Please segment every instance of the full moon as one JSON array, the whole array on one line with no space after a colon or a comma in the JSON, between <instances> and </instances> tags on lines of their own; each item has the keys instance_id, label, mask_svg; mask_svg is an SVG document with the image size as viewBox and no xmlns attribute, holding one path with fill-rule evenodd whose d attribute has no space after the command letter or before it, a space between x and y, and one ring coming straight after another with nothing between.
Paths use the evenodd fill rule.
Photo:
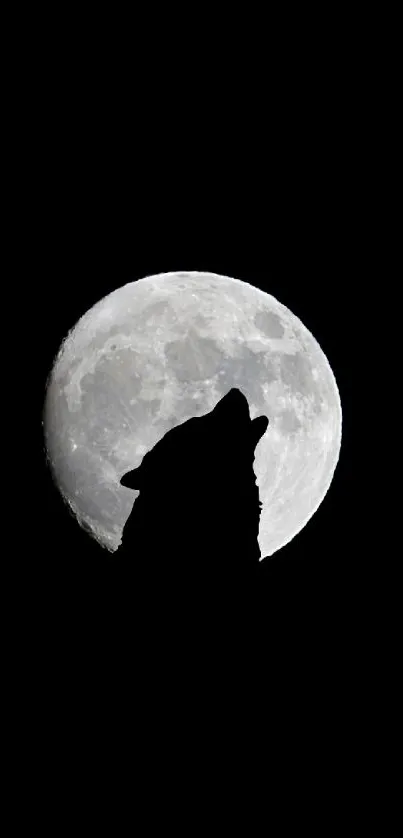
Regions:
<instances>
[{"instance_id":1,"label":"full moon","mask_svg":"<svg viewBox=\"0 0 403 838\"><path fill-rule=\"evenodd\" d=\"M122 475L139 466L145 454L173 427L210 412L231 388L238 388L248 400L251 419L264 414L269 420L268 428L256 446L253 465L261 506L258 540L261 559L271 555L292 540L315 513L329 488L340 453L342 417L338 388L328 360L314 337L293 313L272 296L244 281L210 273L177 272L155 275L124 285L95 304L74 326L61 345L47 381L43 415L46 454L56 485L80 524L103 546L114 553L122 542L122 532L138 493L119 485Z\"/></svg>"}]
</instances>

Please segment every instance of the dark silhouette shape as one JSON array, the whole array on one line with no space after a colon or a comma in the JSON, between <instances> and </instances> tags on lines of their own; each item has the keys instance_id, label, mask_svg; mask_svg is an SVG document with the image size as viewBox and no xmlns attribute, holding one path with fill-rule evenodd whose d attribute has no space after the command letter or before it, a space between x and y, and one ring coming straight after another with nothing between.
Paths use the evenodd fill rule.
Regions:
<instances>
[{"instance_id":1,"label":"dark silhouette shape","mask_svg":"<svg viewBox=\"0 0 403 838\"><path fill-rule=\"evenodd\" d=\"M123 476L121 485L141 491L124 529L122 545L117 556L127 580L128 565L134 577L133 593L138 603L156 601L172 614L185 610L220 608L235 598L244 600L254 582L259 565L259 550L257 540L260 513L258 491L253 470L254 449L268 425L268 420L264 415L251 420L247 400L238 390L232 389L209 414L199 418L193 418L173 429L146 455L138 468Z\"/></svg>"}]
</instances>

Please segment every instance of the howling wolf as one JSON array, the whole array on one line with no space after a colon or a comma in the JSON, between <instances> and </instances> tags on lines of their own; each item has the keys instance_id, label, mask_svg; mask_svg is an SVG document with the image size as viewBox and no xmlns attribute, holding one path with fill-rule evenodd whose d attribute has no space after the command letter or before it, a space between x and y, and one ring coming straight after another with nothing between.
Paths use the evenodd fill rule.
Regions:
<instances>
[{"instance_id":1,"label":"howling wolf","mask_svg":"<svg viewBox=\"0 0 403 838\"><path fill-rule=\"evenodd\" d=\"M206 605L217 592L219 596L235 589L242 592L255 578L259 564L259 550L257 540L260 510L258 491L253 470L254 449L268 426L268 419L262 415L251 421L247 400L238 389L231 389L208 415L191 419L167 432L165 436L144 458L140 466L124 475L121 480L121 485L140 491L124 529L122 546L118 555L123 563L129 562L133 573L143 587L166 598L201 597Z\"/></svg>"}]
</instances>

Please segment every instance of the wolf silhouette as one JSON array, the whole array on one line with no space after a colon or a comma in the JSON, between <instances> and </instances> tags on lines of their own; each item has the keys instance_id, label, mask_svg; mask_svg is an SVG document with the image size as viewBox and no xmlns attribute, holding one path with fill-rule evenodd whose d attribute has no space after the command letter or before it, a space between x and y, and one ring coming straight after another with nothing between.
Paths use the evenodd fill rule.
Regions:
<instances>
[{"instance_id":1,"label":"wolf silhouette","mask_svg":"<svg viewBox=\"0 0 403 838\"><path fill-rule=\"evenodd\" d=\"M140 466L124 475L121 480L121 485L141 491L123 530L123 540L118 555L122 565L129 563L140 589L174 603L179 598L194 604L197 598L206 603L206 607L218 596L242 592L254 581L259 565L259 551L257 539L260 513L258 489L253 469L254 449L269 424L266 416L260 416L251 421L247 400L239 390L233 388L225 395L211 412L201 417L195 417L172 429L144 457Z\"/></svg>"}]
</instances>

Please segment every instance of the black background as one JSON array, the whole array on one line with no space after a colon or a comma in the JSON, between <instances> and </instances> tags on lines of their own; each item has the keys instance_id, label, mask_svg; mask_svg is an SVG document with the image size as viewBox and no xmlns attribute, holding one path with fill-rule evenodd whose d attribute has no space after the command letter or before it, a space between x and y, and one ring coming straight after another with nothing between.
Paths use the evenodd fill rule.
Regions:
<instances>
[{"instance_id":1,"label":"black background","mask_svg":"<svg viewBox=\"0 0 403 838\"><path fill-rule=\"evenodd\" d=\"M251 752L265 735L264 761L275 738L285 771L289 771L289 752L300 777L309 761L313 737L318 777L322 766L344 758L341 751L359 712L351 693L360 652L360 613L357 580L364 566L355 535L357 500L352 491L352 447L353 331L358 332L355 300L362 297L362 227L358 208L360 139L354 128L355 90L341 81L339 61L322 74L323 56L303 62L305 77L286 63L268 64L263 79L268 81L253 97L254 83L231 71L210 99L201 62L200 78L186 87L186 62L179 59L178 76L184 88L179 96L175 79L164 85L164 72L153 81L149 63L130 75L126 89L100 75L99 65L75 69L77 59L68 52L56 73L54 56L31 86L24 129L15 141L24 183L15 198L22 220L18 253L23 253L24 295L32 355L25 375L20 437L33 460L17 470L17 497L24 493L23 515L18 503L12 552L16 580L11 591L15 631L22 636L16 665L23 673L19 701L27 737L30 774L46 759L48 778L56 764L76 773L85 754L110 777L104 761L107 748L119 755L131 785L134 769L152 777L157 753L168 788L173 760L180 746L184 768L200 751L212 771L217 740L229 759L239 745L240 729ZM126 607L131 595L119 577L119 557L102 550L67 512L46 466L41 422L46 380L62 340L81 315L103 296L126 283L156 272L203 269L243 280L272 294L298 316L318 341L331 365L339 388L343 413L343 433L340 457L330 489L312 519L288 545L263 562L258 611L242 634L235 618L220 635L193 643L185 623L182 632L186 647L158 619L151 634Z\"/></svg>"},{"instance_id":2,"label":"black background","mask_svg":"<svg viewBox=\"0 0 403 838\"><path fill-rule=\"evenodd\" d=\"M245 806L246 834L261 801L265 830L293 816L327 834L331 825L373 820L379 799L383 826L395 784L388 782L388 807L382 804L385 747L396 740L387 729L393 694L387 683L397 661L387 662L395 632L383 615L383 604L394 615L390 594L394 563L386 528L382 527L382 545L375 542L375 521L364 498L361 466L353 487L353 417L360 383L367 369L372 379L361 397L358 439L363 438L370 471L368 487L377 508L388 481L375 479L373 470L391 449L378 444L380 409L374 382L385 379L384 353L379 351L379 334L384 334L384 282L395 223L387 190L393 188L394 45L389 18L383 26L379 13L285 7L279 22L275 6L260 17L241 6L222 16L199 6L180 9L135 6L133 21L105 10L63 9L60 14L18 9L16 24L7 28L5 98L12 104L3 131L11 140L2 165L12 185L4 214L11 229L11 266L3 266L3 324L11 326L3 344L3 376L11 373L13 388L3 384L3 459L9 453L16 486L6 488L10 509L3 513L3 599L7 610L3 640L11 665L4 682L13 706L3 721L12 743L6 774L15 796L12 817L52 823L52 835L69 820L111 816L115 832L119 816L134 826L160 818L164 824L209 819L207 830L217 827L216 808L237 819ZM41 422L46 380L61 342L80 316L103 296L126 283L156 272L200 269L239 278L269 292L297 315L318 341L330 363L339 389L344 418L340 458L329 490L313 517L292 541L263 563L257 615L249 611L250 626L232 616L224 631L194 643L186 622L179 637L153 615L153 633L130 604L130 590L120 578L118 556L104 552L68 513L46 467ZM368 299L380 301L382 318L366 313Z\"/></svg>"},{"instance_id":3,"label":"black background","mask_svg":"<svg viewBox=\"0 0 403 838\"><path fill-rule=\"evenodd\" d=\"M194 736L203 736L202 717L231 728L232 711L249 724L263 725L270 705L274 704L296 734L314 725L319 741L322 723L335 742L340 732L359 641L356 582L361 567L354 530L352 482L352 324L355 319L354 300L362 295L361 228L356 206L359 187L357 171L358 144L352 129L351 108L331 74L301 88L297 71L287 85L282 66L261 100L233 79L233 93L216 91L214 103L206 100L204 79L177 100L160 75L152 92L150 79L119 96L117 87L83 85L81 72L73 75L69 60L65 78L46 69L46 85L38 84L25 128L30 143L21 143L21 166L26 173L20 200L25 220L18 249L24 251L25 300L34 348L24 387L23 435L33 457L32 467L24 467L25 514L15 522L16 615L22 611L24 672L32 707L46 730L51 754L52 724L58 735L57 756L77 729L90 728L95 742L106 717L115 727L125 717L125 738L159 737L159 742L190 725ZM343 435L340 457L330 489L312 519L290 543L263 563L258 620L241 636L235 619L221 636L183 647L163 623L152 634L125 609L130 595L119 575L119 558L101 549L68 513L46 467L41 422L46 380L63 338L80 317L103 296L126 283L154 273L180 270L204 270L239 278L272 294L298 316L319 342L336 376L343 410ZM242 715L246 706L256 708L256 719ZM197 714L197 731L190 717Z\"/></svg>"}]
</instances>

